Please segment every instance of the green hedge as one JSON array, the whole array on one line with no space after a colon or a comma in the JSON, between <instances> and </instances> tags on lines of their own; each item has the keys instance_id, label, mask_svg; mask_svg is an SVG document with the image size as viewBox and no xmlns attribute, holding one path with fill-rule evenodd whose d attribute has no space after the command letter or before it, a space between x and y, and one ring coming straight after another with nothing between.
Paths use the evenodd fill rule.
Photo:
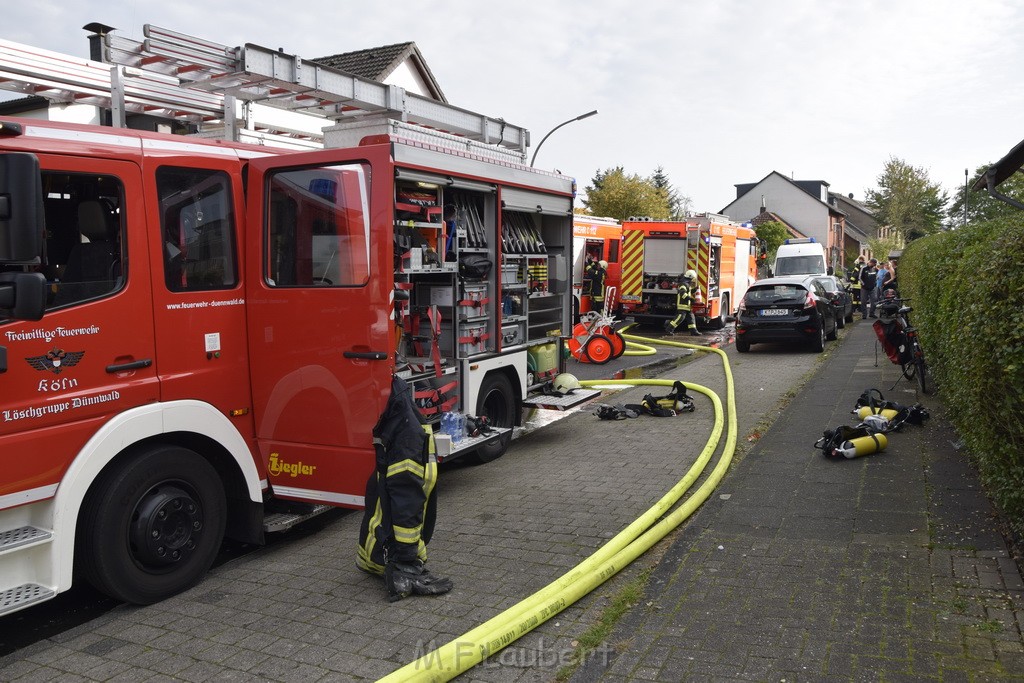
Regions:
<instances>
[{"instance_id":1,"label":"green hedge","mask_svg":"<svg viewBox=\"0 0 1024 683\"><path fill-rule=\"evenodd\" d=\"M901 295L912 298L913 314L932 373L952 421L977 465L986 490L1007 515L1016 532L1024 535L1024 253L1024 212L1016 220L1004 219L980 223L913 241L904 251L899 263L898 279Z\"/></svg>"}]
</instances>

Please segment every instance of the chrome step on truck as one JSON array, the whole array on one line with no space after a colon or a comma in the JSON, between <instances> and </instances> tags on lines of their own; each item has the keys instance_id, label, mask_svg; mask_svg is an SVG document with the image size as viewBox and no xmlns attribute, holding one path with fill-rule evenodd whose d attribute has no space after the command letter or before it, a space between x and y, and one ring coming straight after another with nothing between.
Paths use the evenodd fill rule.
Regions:
<instances>
[{"instance_id":1,"label":"chrome step on truck","mask_svg":"<svg viewBox=\"0 0 1024 683\"><path fill-rule=\"evenodd\" d=\"M534 408L538 408L563 411L576 407L600 395L602 391L595 389L581 389L577 388L570 394L562 396L540 394L523 400L524 405Z\"/></svg>"},{"instance_id":2,"label":"chrome step on truck","mask_svg":"<svg viewBox=\"0 0 1024 683\"><path fill-rule=\"evenodd\" d=\"M5 531L0 532L0 557L20 552L28 552L34 547L50 543L53 536L52 531L27 525ZM41 602L52 597L57 593L54 589L32 582L27 582L0 591L0 615L16 611L36 602Z\"/></svg>"}]
</instances>

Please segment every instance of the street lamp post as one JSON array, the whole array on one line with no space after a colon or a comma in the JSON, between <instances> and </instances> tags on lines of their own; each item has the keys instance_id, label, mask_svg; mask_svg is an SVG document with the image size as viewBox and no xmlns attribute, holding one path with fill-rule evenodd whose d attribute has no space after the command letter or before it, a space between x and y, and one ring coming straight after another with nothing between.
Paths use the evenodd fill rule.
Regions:
<instances>
[{"instance_id":1,"label":"street lamp post","mask_svg":"<svg viewBox=\"0 0 1024 683\"><path fill-rule=\"evenodd\" d=\"M557 125L542 138L535 150L530 162L530 166L533 167L537 154L544 143L553 133L562 127L570 123L584 119L598 114L598 110L594 110L563 122Z\"/></svg>"}]
</instances>

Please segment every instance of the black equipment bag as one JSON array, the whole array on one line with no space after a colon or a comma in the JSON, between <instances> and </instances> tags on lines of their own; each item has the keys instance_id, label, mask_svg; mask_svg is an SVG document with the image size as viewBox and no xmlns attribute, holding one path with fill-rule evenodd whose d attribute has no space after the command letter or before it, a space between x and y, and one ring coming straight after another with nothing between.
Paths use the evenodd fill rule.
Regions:
<instances>
[{"instance_id":1,"label":"black equipment bag","mask_svg":"<svg viewBox=\"0 0 1024 683\"><path fill-rule=\"evenodd\" d=\"M459 261L459 272L461 277L468 280L482 280L487 278L490 273L492 266L492 262L483 254L460 254Z\"/></svg>"}]
</instances>

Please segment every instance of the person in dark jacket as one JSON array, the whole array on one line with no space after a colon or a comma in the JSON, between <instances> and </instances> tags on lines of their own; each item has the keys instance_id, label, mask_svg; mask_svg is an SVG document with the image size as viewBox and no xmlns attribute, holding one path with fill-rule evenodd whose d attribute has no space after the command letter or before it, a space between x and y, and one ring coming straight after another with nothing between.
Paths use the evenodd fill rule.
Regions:
<instances>
[{"instance_id":1,"label":"person in dark jacket","mask_svg":"<svg viewBox=\"0 0 1024 683\"><path fill-rule=\"evenodd\" d=\"M876 283L878 272L876 259L872 258L868 262L867 266L862 270L860 275L861 289L861 312L863 318L876 318L875 310L877 303L877 296Z\"/></svg>"},{"instance_id":2,"label":"person in dark jacket","mask_svg":"<svg viewBox=\"0 0 1024 683\"><path fill-rule=\"evenodd\" d=\"M602 313L604 309L605 293L605 282L607 275L607 262L601 259L593 271L591 286L591 310Z\"/></svg>"},{"instance_id":3,"label":"person in dark jacket","mask_svg":"<svg viewBox=\"0 0 1024 683\"><path fill-rule=\"evenodd\" d=\"M430 436L421 422L408 384L398 377L393 377L391 395L383 413L373 431L376 454L376 468L367 481L364 514L360 528L357 567L365 572L383 577L390 601L394 602L410 595L437 595L449 592L453 586L450 579L433 576L425 567L427 556L426 547L432 535L436 516L436 491L437 465Z\"/></svg>"},{"instance_id":4,"label":"person in dark jacket","mask_svg":"<svg viewBox=\"0 0 1024 683\"><path fill-rule=\"evenodd\" d=\"M866 265L865 260L862 254L847 272L847 279L853 300L853 303L859 310L861 306L861 290L860 275Z\"/></svg>"}]
</instances>

